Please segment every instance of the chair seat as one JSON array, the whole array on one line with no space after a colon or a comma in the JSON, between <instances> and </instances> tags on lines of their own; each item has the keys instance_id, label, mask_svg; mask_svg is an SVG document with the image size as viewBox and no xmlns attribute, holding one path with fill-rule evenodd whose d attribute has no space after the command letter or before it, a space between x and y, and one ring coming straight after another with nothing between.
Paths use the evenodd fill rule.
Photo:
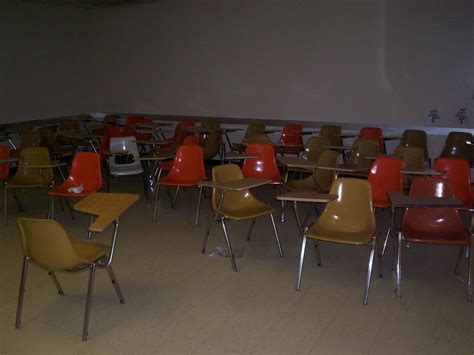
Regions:
<instances>
[{"instance_id":1,"label":"chair seat","mask_svg":"<svg viewBox=\"0 0 474 355\"><path fill-rule=\"evenodd\" d=\"M251 219L270 214L274 213L276 210L271 206L257 200L255 200L248 206L243 207L237 205L238 209L234 210L229 209L229 208L221 210L221 214L226 218L237 221L242 220Z\"/></svg>"},{"instance_id":2,"label":"chair seat","mask_svg":"<svg viewBox=\"0 0 474 355\"><path fill-rule=\"evenodd\" d=\"M331 242L355 245L367 245L371 240L375 230L355 228L345 225L343 230L340 226L339 221L333 220L330 226L327 222L324 226L317 222L310 227L305 234L308 238Z\"/></svg>"},{"instance_id":3,"label":"chair seat","mask_svg":"<svg viewBox=\"0 0 474 355\"><path fill-rule=\"evenodd\" d=\"M69 192L68 189L76 186L68 183L64 183L51 189L48 192L49 195L60 196L68 196L66 197L73 196L79 196L77 197L87 196L92 193L98 191L96 190L89 190L85 189L81 192L79 193Z\"/></svg>"},{"instance_id":4,"label":"chair seat","mask_svg":"<svg viewBox=\"0 0 474 355\"><path fill-rule=\"evenodd\" d=\"M373 199L372 203L373 207L382 208L387 208L391 207L391 202L388 200L377 199Z\"/></svg>"},{"instance_id":5,"label":"chair seat","mask_svg":"<svg viewBox=\"0 0 474 355\"><path fill-rule=\"evenodd\" d=\"M297 190L298 191L312 191L316 189L313 178L312 176L309 177L304 179L290 181L284 185L290 190L293 191Z\"/></svg>"},{"instance_id":6,"label":"chair seat","mask_svg":"<svg viewBox=\"0 0 474 355\"><path fill-rule=\"evenodd\" d=\"M122 176L135 175L143 173L143 169L139 161L135 163L137 164L115 165L112 170L112 167L110 173L112 175L118 176Z\"/></svg>"},{"instance_id":7,"label":"chair seat","mask_svg":"<svg viewBox=\"0 0 474 355\"><path fill-rule=\"evenodd\" d=\"M71 243L73 248L80 258L86 262L93 262L104 256L106 256L109 250L109 246L103 244L88 242L72 241Z\"/></svg>"},{"instance_id":8,"label":"chair seat","mask_svg":"<svg viewBox=\"0 0 474 355\"><path fill-rule=\"evenodd\" d=\"M439 224L435 226L428 226L415 218L408 223L404 223L402 229L402 233L406 241L413 243L430 244L466 245L469 245L470 241L470 236L461 222L457 225L453 225L449 223Z\"/></svg>"}]
</instances>

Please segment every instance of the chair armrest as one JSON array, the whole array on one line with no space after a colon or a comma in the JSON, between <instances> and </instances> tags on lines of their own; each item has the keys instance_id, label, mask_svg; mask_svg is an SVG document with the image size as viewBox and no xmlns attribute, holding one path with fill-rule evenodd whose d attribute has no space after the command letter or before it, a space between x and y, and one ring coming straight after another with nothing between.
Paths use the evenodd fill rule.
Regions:
<instances>
[{"instance_id":1,"label":"chair armrest","mask_svg":"<svg viewBox=\"0 0 474 355\"><path fill-rule=\"evenodd\" d=\"M174 155L167 155L165 156L142 156L137 158L137 160L142 161L157 161L173 159L174 157Z\"/></svg>"},{"instance_id":2,"label":"chair armrest","mask_svg":"<svg viewBox=\"0 0 474 355\"><path fill-rule=\"evenodd\" d=\"M245 178L241 179L218 183L211 181L202 181L197 184L198 186L214 188L220 189L224 192L231 191L243 191L271 183L271 180L267 179L255 178Z\"/></svg>"},{"instance_id":3,"label":"chair armrest","mask_svg":"<svg viewBox=\"0 0 474 355\"><path fill-rule=\"evenodd\" d=\"M319 203L325 203L329 202L338 198L338 196L333 194L321 193L314 191L294 191L292 192L288 192L281 195L276 196L276 199L280 201L302 202Z\"/></svg>"}]
</instances>

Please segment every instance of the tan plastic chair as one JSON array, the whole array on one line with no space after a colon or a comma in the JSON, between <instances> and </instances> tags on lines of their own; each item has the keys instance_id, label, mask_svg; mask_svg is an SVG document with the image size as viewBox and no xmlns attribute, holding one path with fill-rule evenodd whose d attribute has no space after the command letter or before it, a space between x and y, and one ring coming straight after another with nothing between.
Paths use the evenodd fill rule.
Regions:
<instances>
[{"instance_id":1,"label":"tan plastic chair","mask_svg":"<svg viewBox=\"0 0 474 355\"><path fill-rule=\"evenodd\" d=\"M345 173L340 175L352 176L357 177L367 177L371 167L372 160L365 158L368 157L376 157L380 155L380 148L378 140L362 138L357 138L354 142L347 161L347 165L353 166L355 167L364 169L366 171L359 173Z\"/></svg>"},{"instance_id":2,"label":"tan plastic chair","mask_svg":"<svg viewBox=\"0 0 474 355\"><path fill-rule=\"evenodd\" d=\"M330 145L335 146L342 146L343 144L341 134L341 126L335 125L323 125L321 128L320 133L320 137L327 138L329 139L330 143Z\"/></svg>"},{"instance_id":3,"label":"tan plastic chair","mask_svg":"<svg viewBox=\"0 0 474 355\"><path fill-rule=\"evenodd\" d=\"M54 178L49 155L47 148L43 147L24 148L20 154L18 169L16 173L11 180L5 183L4 196L4 224L7 225L8 190L13 189L40 188L51 188ZM15 193L15 197L20 211L24 211L20 201ZM46 166L44 168L40 166Z\"/></svg>"},{"instance_id":4,"label":"tan plastic chair","mask_svg":"<svg viewBox=\"0 0 474 355\"><path fill-rule=\"evenodd\" d=\"M215 120L204 120L201 125L202 128L211 130L211 132L204 134L200 134L200 145L204 148L203 155L204 159L212 159L215 155L219 154L222 146L222 140L219 121Z\"/></svg>"},{"instance_id":5,"label":"tan plastic chair","mask_svg":"<svg viewBox=\"0 0 474 355\"><path fill-rule=\"evenodd\" d=\"M322 146L329 146L330 142L329 138L325 137L320 137L314 136L309 138L306 144L302 155L304 158L313 162L318 162L319 157L325 150ZM308 169L294 168L287 168L285 178L288 176L289 172L293 172L308 173Z\"/></svg>"},{"instance_id":6,"label":"tan plastic chair","mask_svg":"<svg viewBox=\"0 0 474 355\"><path fill-rule=\"evenodd\" d=\"M465 132L450 132L447 137L445 144L441 153L439 157L444 157L461 158L467 160L472 164L474 161L474 149L472 145L466 142L473 142L473 137L471 133Z\"/></svg>"},{"instance_id":7,"label":"tan plastic chair","mask_svg":"<svg viewBox=\"0 0 474 355\"><path fill-rule=\"evenodd\" d=\"M213 219L216 221L220 220L224 234L233 269L237 273L237 268L225 222L225 218L234 221L251 220L251 224L247 234L247 241L249 241L256 218L269 215L273 228L280 257L284 257L274 219L273 215L275 208L256 199L249 190L241 191L231 191L223 192L219 189L214 188L212 194L212 209L216 212L214 216L211 212L204 236L202 247L202 253L205 253L207 241ZM213 183L222 183L245 178L239 166L232 163L213 167L212 172Z\"/></svg>"},{"instance_id":8,"label":"tan plastic chair","mask_svg":"<svg viewBox=\"0 0 474 355\"><path fill-rule=\"evenodd\" d=\"M422 149L424 153L424 160L428 162L430 158L429 155L427 141L427 135L425 131L421 130L411 130L409 129L404 131L402 135L402 139L400 140L399 147L418 147Z\"/></svg>"},{"instance_id":9,"label":"tan plastic chair","mask_svg":"<svg viewBox=\"0 0 474 355\"><path fill-rule=\"evenodd\" d=\"M12 151L11 157L15 158L19 158L21 151L25 148L35 147L38 146L40 140L38 132L31 129L27 129L27 130L21 133L19 148L16 150Z\"/></svg>"},{"instance_id":10,"label":"tan plastic chair","mask_svg":"<svg viewBox=\"0 0 474 355\"><path fill-rule=\"evenodd\" d=\"M319 251L318 241L332 242L341 244L371 246L371 250L369 255L368 270L363 305L367 304L374 256L377 242L376 235L376 226L372 202L371 186L369 182L361 179L344 178L340 178L335 181L329 192L338 196L336 200L328 202L324 211L315 223L304 233L301 250L296 286L296 291L300 290L303 265L307 238L313 239L315 243L318 265L321 266L321 257ZM380 256L379 257L380 277L382 274L382 266Z\"/></svg>"},{"instance_id":11,"label":"tan plastic chair","mask_svg":"<svg viewBox=\"0 0 474 355\"><path fill-rule=\"evenodd\" d=\"M393 156L400 158L404 161L406 170L424 170L425 166L425 155L424 151L422 147L410 146L398 146L395 150ZM407 174L402 174L403 178L403 184L405 188L409 188L412 181L417 177Z\"/></svg>"},{"instance_id":12,"label":"tan plastic chair","mask_svg":"<svg viewBox=\"0 0 474 355\"><path fill-rule=\"evenodd\" d=\"M291 181L284 185L288 190L293 191L311 191L315 190L319 192L328 192L335 178L335 171L333 170L319 169L315 168L311 176L303 179ZM337 162L339 154L335 151L329 150L324 150L316 163L327 166L337 166Z\"/></svg>"},{"instance_id":13,"label":"tan plastic chair","mask_svg":"<svg viewBox=\"0 0 474 355\"><path fill-rule=\"evenodd\" d=\"M24 296L29 262L32 262L48 272L60 295L64 296L63 290L54 272L76 273L89 269L89 279L82 338L83 342L87 340L89 319L92 300L93 286L96 268L106 268L120 302L125 303L123 296L112 269L111 265L116 239L115 233L111 247L97 243L71 241L66 232L56 220L42 219L18 218L17 222L24 256L15 326L19 330L21 323L21 315Z\"/></svg>"},{"instance_id":14,"label":"tan plastic chair","mask_svg":"<svg viewBox=\"0 0 474 355\"><path fill-rule=\"evenodd\" d=\"M246 149L246 143L267 143L271 144L271 142L267 135L264 132L266 128L265 124L259 123L252 123L248 125L248 126L242 143L234 143L231 150L242 151Z\"/></svg>"}]
</instances>

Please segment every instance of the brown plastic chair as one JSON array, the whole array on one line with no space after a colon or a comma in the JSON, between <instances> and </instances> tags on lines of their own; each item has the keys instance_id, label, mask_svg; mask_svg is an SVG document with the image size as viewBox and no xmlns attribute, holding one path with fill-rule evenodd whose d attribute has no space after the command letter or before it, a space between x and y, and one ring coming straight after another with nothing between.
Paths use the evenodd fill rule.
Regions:
<instances>
[{"instance_id":1,"label":"brown plastic chair","mask_svg":"<svg viewBox=\"0 0 474 355\"><path fill-rule=\"evenodd\" d=\"M399 147L417 147L422 149L424 154L424 160L428 162L430 159L428 150L427 139L427 135L425 131L421 130L412 130L408 129L403 132L402 137L399 144Z\"/></svg>"},{"instance_id":2,"label":"brown plastic chair","mask_svg":"<svg viewBox=\"0 0 474 355\"><path fill-rule=\"evenodd\" d=\"M24 148L20 154L18 169L16 173L11 180L5 183L4 196L4 224L7 225L8 190L13 189L40 188L51 188L54 178L53 170L50 166L51 162L50 162L48 150L43 147ZM15 197L20 211L24 210L15 192ZM40 166L46 166L44 168Z\"/></svg>"},{"instance_id":3,"label":"brown plastic chair","mask_svg":"<svg viewBox=\"0 0 474 355\"><path fill-rule=\"evenodd\" d=\"M215 214L210 213L209 219L204 236L202 247L202 253L205 253L207 241L210 231L211 225L213 220L217 221L220 220L231 261L233 270L237 272L237 267L228 234L225 222L226 218L233 221L251 220L251 224L247 234L247 241L249 241L256 218L269 215L273 228L280 257L283 257L283 252L281 246L273 215L275 209L270 205L264 203L256 199L249 190L241 191L229 191L225 192L214 188L212 194L212 208ZM239 166L232 163L213 167L212 172L213 183L222 183L235 180L243 179L244 176Z\"/></svg>"},{"instance_id":4,"label":"brown plastic chair","mask_svg":"<svg viewBox=\"0 0 474 355\"><path fill-rule=\"evenodd\" d=\"M57 158L61 158L67 155L72 155L74 148L69 147L65 147L57 142L55 135L59 126L43 126L38 129L39 139L39 146L45 147L49 150L50 157Z\"/></svg>"},{"instance_id":5,"label":"brown plastic chair","mask_svg":"<svg viewBox=\"0 0 474 355\"><path fill-rule=\"evenodd\" d=\"M242 143L235 143L231 146L232 150L243 151L246 149L246 143L267 143L271 144L271 142L267 135L264 132L266 128L265 124L259 123L252 123L248 125L248 126Z\"/></svg>"},{"instance_id":6,"label":"brown plastic chair","mask_svg":"<svg viewBox=\"0 0 474 355\"><path fill-rule=\"evenodd\" d=\"M318 266L321 266L321 259L319 249L318 241L322 241L359 246L360 245L368 245L372 247L369 256L367 277L363 305L367 304L374 256L375 250L377 246L376 231L376 226L372 204L371 184L363 179L339 178L333 184L329 192L338 196L336 200L328 202L325 209L319 218L310 228L305 231L302 243L296 286L296 291L300 290L303 265L307 238L314 239L317 254ZM379 255L380 277L382 274L382 263Z\"/></svg>"},{"instance_id":7,"label":"brown plastic chair","mask_svg":"<svg viewBox=\"0 0 474 355\"><path fill-rule=\"evenodd\" d=\"M399 146L395 148L393 156L400 158L404 161L406 170L424 170L425 166L425 155L424 151L422 147L410 146ZM403 184L405 188L409 188L412 181L417 177L407 174L403 174Z\"/></svg>"},{"instance_id":8,"label":"brown plastic chair","mask_svg":"<svg viewBox=\"0 0 474 355\"><path fill-rule=\"evenodd\" d=\"M222 140L219 121L215 120L206 120L202 122L201 127L205 129L209 129L210 131L209 133L201 134L199 138L200 144L204 149L203 154L204 159L210 159L219 154L222 146Z\"/></svg>"},{"instance_id":9,"label":"brown plastic chair","mask_svg":"<svg viewBox=\"0 0 474 355\"><path fill-rule=\"evenodd\" d=\"M471 133L465 132L450 132L447 137L445 144L441 153L439 157L446 157L459 158L464 159L468 161L472 164L474 161L474 150L472 145L466 142L473 142L473 137Z\"/></svg>"},{"instance_id":10,"label":"brown plastic chair","mask_svg":"<svg viewBox=\"0 0 474 355\"><path fill-rule=\"evenodd\" d=\"M323 125L321 128L319 135L324 138L328 138L330 142L330 145L335 146L342 146L343 144L341 136L341 126L335 125Z\"/></svg>"},{"instance_id":11,"label":"brown plastic chair","mask_svg":"<svg viewBox=\"0 0 474 355\"><path fill-rule=\"evenodd\" d=\"M330 142L329 138L325 137L312 136L314 137L310 137L306 143L302 156L306 159L311 161L317 163L320 156L325 150L322 146L329 146ZM295 168L286 168L287 175L290 172L294 172L307 173L308 171L307 169ZM285 178L286 180L286 175Z\"/></svg>"},{"instance_id":12,"label":"brown plastic chair","mask_svg":"<svg viewBox=\"0 0 474 355\"><path fill-rule=\"evenodd\" d=\"M403 217L402 222L401 229L398 235L397 272L397 280L396 297L401 298L400 284L401 282L401 261L402 241L420 244L453 245L460 245L461 247L455 269L456 274L462 257L462 252L464 247L468 248L469 261L468 266L467 299L468 303L472 303L472 243L470 234L466 229L462 221L456 208L435 208L407 208ZM409 196L427 198L455 198L453 186L447 179L440 177L421 177L412 182Z\"/></svg>"},{"instance_id":13,"label":"brown plastic chair","mask_svg":"<svg viewBox=\"0 0 474 355\"><path fill-rule=\"evenodd\" d=\"M344 175L359 177L367 177L369 172L371 168L372 162L370 159L366 159L366 157L376 157L380 155L380 149L378 140L363 138L357 138L354 142L351 149L350 154L347 160L347 165L353 166L355 167L364 169L366 171L359 173L344 173Z\"/></svg>"},{"instance_id":14,"label":"brown plastic chair","mask_svg":"<svg viewBox=\"0 0 474 355\"><path fill-rule=\"evenodd\" d=\"M309 191L328 192L334 181L335 177L335 170L317 169L317 168L313 171L312 175L303 179L290 181L284 185L288 190L293 191ZM337 166L337 162L339 154L335 151L329 150L324 150L318 159L317 163L325 166Z\"/></svg>"},{"instance_id":15,"label":"brown plastic chair","mask_svg":"<svg viewBox=\"0 0 474 355\"><path fill-rule=\"evenodd\" d=\"M38 146L39 142L39 133L36 131L31 130L33 129L28 129L21 133L20 139L20 143L18 149L11 152L11 155L16 158L20 156L22 149L27 148L34 147Z\"/></svg>"},{"instance_id":16,"label":"brown plastic chair","mask_svg":"<svg viewBox=\"0 0 474 355\"><path fill-rule=\"evenodd\" d=\"M121 304L125 303L123 296L111 266L116 240L115 234L110 247L103 244L87 242L71 241L62 226L56 220L42 219L18 218L17 222L24 256L15 326L16 330L20 328L22 307L26 285L26 280L29 263L31 262L48 272L60 295L64 296L63 290L55 274L56 272L75 273L90 270L83 329L82 340L86 342L88 335L88 329L95 274L96 268L106 268Z\"/></svg>"}]
</instances>

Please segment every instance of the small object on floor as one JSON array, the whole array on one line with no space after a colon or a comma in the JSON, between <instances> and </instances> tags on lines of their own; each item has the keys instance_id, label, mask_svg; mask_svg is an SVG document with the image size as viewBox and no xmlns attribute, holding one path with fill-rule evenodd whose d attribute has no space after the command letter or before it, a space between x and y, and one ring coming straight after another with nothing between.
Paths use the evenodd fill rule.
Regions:
<instances>
[{"instance_id":1,"label":"small object on floor","mask_svg":"<svg viewBox=\"0 0 474 355\"><path fill-rule=\"evenodd\" d=\"M216 248L207 254L210 256L218 256L229 257L229 253L227 248L222 246L216 246ZM244 246L240 248L235 248L237 249L232 248L233 254L234 254L234 258L239 258L243 257L245 250Z\"/></svg>"}]
</instances>

